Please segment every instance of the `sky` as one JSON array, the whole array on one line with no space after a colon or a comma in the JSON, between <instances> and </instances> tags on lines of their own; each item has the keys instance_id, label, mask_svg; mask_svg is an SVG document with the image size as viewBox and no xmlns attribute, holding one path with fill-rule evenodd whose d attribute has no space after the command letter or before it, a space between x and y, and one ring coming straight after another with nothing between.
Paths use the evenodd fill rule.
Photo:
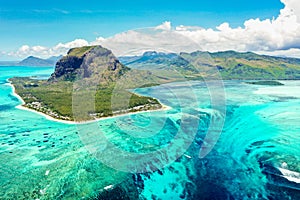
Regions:
<instances>
[{"instance_id":1,"label":"sky","mask_svg":"<svg viewBox=\"0 0 300 200\"><path fill-rule=\"evenodd\" d=\"M112 49L115 54L120 55L135 54L140 53L144 50L157 50L178 52L199 50L212 51L226 50L249 51L273 55L300 57L300 24L296 15L300 15L296 0L253 0L249 1L233 0L204 0L176 0L170 1L162 0L140 1L128 0L101 1L97 0L82 1L76 0L69 1L47 0L40 1L32 0L0 0L0 60L19 60L31 55L46 58L54 55L65 54L69 48L95 44L99 44Z\"/></svg>"}]
</instances>

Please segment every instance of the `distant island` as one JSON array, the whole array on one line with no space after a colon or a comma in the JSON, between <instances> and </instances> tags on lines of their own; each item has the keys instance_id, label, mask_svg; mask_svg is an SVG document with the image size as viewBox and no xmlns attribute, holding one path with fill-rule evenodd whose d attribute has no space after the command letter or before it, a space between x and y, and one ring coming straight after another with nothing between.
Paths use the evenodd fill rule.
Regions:
<instances>
[{"instance_id":1,"label":"distant island","mask_svg":"<svg viewBox=\"0 0 300 200\"><path fill-rule=\"evenodd\" d=\"M246 83L260 85L282 85L277 80L296 80L300 79L300 59L290 58L284 58L260 55L249 52L245 53L241 53L230 51L213 53L197 51L198 52L174 54L157 52L153 51L147 52L140 56L131 56L116 58L111 51L101 46L87 46L83 47L70 49L67 55L63 57L56 63L54 72L48 80L36 80L28 78L12 78L10 80L15 87L17 94L26 102L23 106L46 114L57 119L76 121L83 121L127 113L141 111L161 109L163 107L158 100L150 97L146 97L130 92L133 88L148 87L177 81L200 80L218 72L224 80L262 80L256 82L250 81ZM79 96L79 101L86 103L85 107L74 115L74 94ZM94 98L94 102L85 102L88 100ZM30 58L31 61L39 61L34 58Z\"/></svg>"},{"instance_id":2,"label":"distant island","mask_svg":"<svg viewBox=\"0 0 300 200\"><path fill-rule=\"evenodd\" d=\"M42 59L37 57L31 56L27 57L27 58L23 60L18 63L19 66L55 66L56 62L62 58L62 56L53 56L47 59Z\"/></svg>"},{"instance_id":3,"label":"distant island","mask_svg":"<svg viewBox=\"0 0 300 200\"><path fill-rule=\"evenodd\" d=\"M59 56L53 56L46 59L39 58L34 56L30 56L26 58L21 61L0 61L0 66L34 66L38 67L43 66L55 66L56 62L62 58L63 56L61 55Z\"/></svg>"},{"instance_id":4,"label":"distant island","mask_svg":"<svg viewBox=\"0 0 300 200\"><path fill-rule=\"evenodd\" d=\"M256 81L252 82L246 82L247 84L258 85L263 85L276 86L280 86L285 85L283 83L276 81Z\"/></svg>"}]
</instances>

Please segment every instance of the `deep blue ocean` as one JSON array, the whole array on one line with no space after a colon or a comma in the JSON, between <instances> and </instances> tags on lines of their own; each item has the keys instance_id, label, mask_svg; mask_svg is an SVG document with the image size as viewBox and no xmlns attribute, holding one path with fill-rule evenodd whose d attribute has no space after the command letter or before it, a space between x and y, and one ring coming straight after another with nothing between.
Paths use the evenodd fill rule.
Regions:
<instances>
[{"instance_id":1,"label":"deep blue ocean","mask_svg":"<svg viewBox=\"0 0 300 200\"><path fill-rule=\"evenodd\" d=\"M13 89L6 79L17 76L22 76L45 79L54 71L53 67L9 67L0 67L0 199L85 199L100 198L102 192L111 195L124 196L124 199L268 199L300 199L300 81L281 81L285 86L262 86L246 84L242 81L225 81L226 113L221 113L211 105L211 99L205 83L197 81L174 83L148 88L135 89L135 92L156 98L171 108L164 110L126 115L84 124L68 124L50 120L37 113L15 108L23 102L13 94ZM207 136L210 130L217 128L213 122L220 120L225 124L220 134ZM200 148L207 143L213 145L211 151L203 158L199 156Z\"/></svg>"}]
</instances>

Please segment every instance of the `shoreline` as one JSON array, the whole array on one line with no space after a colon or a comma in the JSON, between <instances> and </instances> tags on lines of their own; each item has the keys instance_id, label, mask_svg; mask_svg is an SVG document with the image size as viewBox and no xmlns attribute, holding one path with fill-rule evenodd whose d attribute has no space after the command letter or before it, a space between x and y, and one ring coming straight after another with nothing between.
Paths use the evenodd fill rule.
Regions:
<instances>
[{"instance_id":1,"label":"shoreline","mask_svg":"<svg viewBox=\"0 0 300 200\"><path fill-rule=\"evenodd\" d=\"M70 124L74 125L79 124L87 124L104 120L118 117L135 114L139 113L154 112L164 111L172 109L171 107L163 104L158 100L159 102L162 106L162 108L154 110L150 110L131 112L125 113L111 116L99 118L93 119L95 120L81 121L72 121L57 119L50 116L44 113L37 111L33 109L28 108L24 106L26 103L22 98L22 97L17 94L14 86L8 79L6 84L9 85L12 89L12 95L13 95L21 101L21 104L16 106L15 108L35 113L44 117L48 120L65 124Z\"/></svg>"}]
</instances>

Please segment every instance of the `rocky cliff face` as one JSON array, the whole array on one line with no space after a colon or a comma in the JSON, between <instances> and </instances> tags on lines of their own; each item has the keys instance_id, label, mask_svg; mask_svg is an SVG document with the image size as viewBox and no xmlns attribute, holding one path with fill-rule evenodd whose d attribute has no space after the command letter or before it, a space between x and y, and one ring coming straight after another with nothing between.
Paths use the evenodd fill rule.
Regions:
<instances>
[{"instance_id":1,"label":"rocky cliff face","mask_svg":"<svg viewBox=\"0 0 300 200\"><path fill-rule=\"evenodd\" d=\"M81 79L86 79L90 81L101 83L101 82L105 83L109 82L114 81L131 69L125 66L119 62L119 60L115 57L111 51L101 46L90 46L86 47L75 48L71 49L66 56L65 56L56 63L55 71L54 72L49 79L49 81L73 81Z\"/></svg>"},{"instance_id":2,"label":"rocky cliff face","mask_svg":"<svg viewBox=\"0 0 300 200\"><path fill-rule=\"evenodd\" d=\"M81 58L73 56L65 56L56 63L55 70L53 74L51 76L49 80L51 81L58 80L68 80L72 81L75 80L76 76L76 70L79 69L83 61L83 58Z\"/></svg>"}]
</instances>

